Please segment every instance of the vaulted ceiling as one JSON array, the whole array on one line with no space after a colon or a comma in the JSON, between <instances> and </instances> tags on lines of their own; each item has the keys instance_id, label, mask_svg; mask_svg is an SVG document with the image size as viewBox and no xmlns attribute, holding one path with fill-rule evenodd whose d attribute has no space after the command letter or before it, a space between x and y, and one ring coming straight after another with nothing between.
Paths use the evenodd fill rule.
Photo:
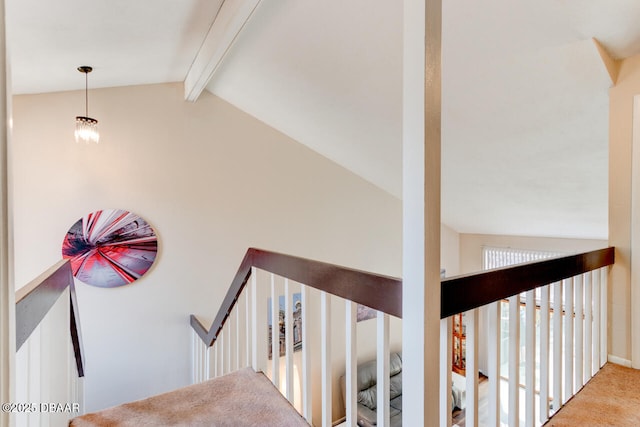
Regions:
<instances>
[{"instance_id":1,"label":"vaulted ceiling","mask_svg":"<svg viewBox=\"0 0 640 427\"><path fill-rule=\"evenodd\" d=\"M303 2L292 0L244 0L233 3L220 0L84 1L6 0L14 93L40 93L84 88L84 81L75 68L79 65L92 64L91 87L104 87L191 80L196 68L199 85L396 196L402 197L402 2L364 0ZM442 221L460 232L600 238L607 237L608 91L612 83L592 38L596 38L614 59L640 54L640 2L633 0L604 1L552 0L525 1L493 0L474 2L447 0L443 2ZM245 8L246 20L236 20L230 8Z\"/></svg>"}]
</instances>

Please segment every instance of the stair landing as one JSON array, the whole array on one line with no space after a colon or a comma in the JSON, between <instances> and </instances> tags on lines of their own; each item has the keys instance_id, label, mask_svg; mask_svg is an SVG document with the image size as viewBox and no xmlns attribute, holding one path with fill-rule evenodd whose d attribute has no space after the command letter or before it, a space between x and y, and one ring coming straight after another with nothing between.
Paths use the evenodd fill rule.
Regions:
<instances>
[{"instance_id":1,"label":"stair landing","mask_svg":"<svg viewBox=\"0 0 640 427\"><path fill-rule=\"evenodd\" d=\"M154 426L192 426L251 427L255 426L308 427L310 426L264 375L246 368L218 378L138 401L128 403L75 418L70 422L70 426L78 427L119 426L123 427Z\"/></svg>"},{"instance_id":2,"label":"stair landing","mask_svg":"<svg viewBox=\"0 0 640 427\"><path fill-rule=\"evenodd\" d=\"M601 427L640 426L640 371L610 363L607 363L597 374L546 423L544 427L571 427L578 426Z\"/></svg>"}]
</instances>

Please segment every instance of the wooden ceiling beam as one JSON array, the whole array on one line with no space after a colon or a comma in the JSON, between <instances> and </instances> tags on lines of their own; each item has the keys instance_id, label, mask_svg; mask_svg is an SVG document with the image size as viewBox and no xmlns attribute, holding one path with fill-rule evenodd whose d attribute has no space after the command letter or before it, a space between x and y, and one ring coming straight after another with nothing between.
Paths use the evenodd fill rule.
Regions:
<instances>
[{"instance_id":1,"label":"wooden ceiling beam","mask_svg":"<svg viewBox=\"0 0 640 427\"><path fill-rule=\"evenodd\" d=\"M195 102L216 72L236 39L252 15L261 0L225 0L222 4L201 46L193 61L184 81L185 100Z\"/></svg>"}]
</instances>

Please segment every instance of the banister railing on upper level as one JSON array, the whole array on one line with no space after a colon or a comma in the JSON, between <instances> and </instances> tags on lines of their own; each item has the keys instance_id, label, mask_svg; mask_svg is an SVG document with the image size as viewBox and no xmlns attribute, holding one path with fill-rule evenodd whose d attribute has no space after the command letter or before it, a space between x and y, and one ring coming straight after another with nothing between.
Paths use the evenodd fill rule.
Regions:
<instances>
[{"instance_id":1,"label":"banister railing on upper level","mask_svg":"<svg viewBox=\"0 0 640 427\"><path fill-rule=\"evenodd\" d=\"M469 324L467 332L468 372L466 383L467 409L467 425L478 425L477 407L478 337L482 333L478 327L478 308L487 310L491 330L486 337L489 349L490 399L488 411L491 425L500 423L500 414L509 413L508 425L517 425L519 415L520 363L526 363L527 393L526 425L545 420L578 390L584 378L589 378L606 360L606 267L614 263L614 247L561 257L441 280L441 382L441 395L444 399L440 412L445 424L451 425L451 381L453 314L467 312ZM271 309L274 314L278 308L273 274L285 279L285 294L291 293L287 284L289 279L321 291L323 366L322 425L331 425L331 411L325 408L325 401L331 401L331 394L325 391L331 366L325 364L326 353L331 352L327 316L330 310L327 295L336 295L346 300L346 324L347 394L353 398L355 359L355 322L354 307L356 302L378 310L378 378L384 378L378 384L378 425L387 425L388 394L384 396L388 374L389 326L387 314L402 318L402 281L398 279L256 249L249 249L209 331L191 314L191 324L206 349L219 339L224 339L225 350L211 353L216 376L231 368L232 345L238 348L262 347L260 340L244 344L230 334L244 333L239 326L245 324L249 335L250 315L254 326L266 318L266 312L257 313L263 303L256 303L255 269L271 272ZM501 319L509 318L509 349L503 348L501 353L509 355L509 385L508 408L503 403L502 379L499 368L502 338L499 323ZM232 321L234 328L224 326L251 276L251 297L247 294L244 306L246 321L237 312ZM551 368L555 372L551 380L537 384L533 372L536 352L546 355L546 361L540 363L543 378ZM519 353L520 317L527 332L527 354L525 359ZM553 400L553 405L540 405L540 416L533 417L533 395L539 387L540 402ZM205 364L204 377L209 377L209 352L205 351L193 364ZM348 424L355 420L355 400L346 402ZM545 347L537 351L536 328L540 330L539 340ZM278 368L274 356L272 374L278 379ZM303 414L309 421L311 415L305 404ZM500 304L509 298L508 312ZM519 298L522 292L528 293L523 304ZM548 390L553 380L553 394ZM543 325L535 326L538 317ZM273 339L273 354L277 354ZM548 348L553 340L553 352ZM549 328L551 318L554 328ZM554 292L549 299L550 288Z\"/></svg>"},{"instance_id":2,"label":"banister railing on upper level","mask_svg":"<svg viewBox=\"0 0 640 427\"><path fill-rule=\"evenodd\" d=\"M377 311L382 331L386 328L383 339L387 342L380 354L385 353L388 361L389 316L401 317L402 307L402 285L399 279L292 256L251 248L247 252L235 276L223 302L209 330L192 314L190 321L199 342L194 342L194 382L226 373L244 363L268 374L274 383L308 421L312 420L312 400L311 379L312 375L310 364L314 363L322 378L322 399L321 419L314 422L319 425L328 426L334 421L330 401L340 390L332 364L331 341L328 337L335 310L331 310L331 300L346 301L345 319L351 330L346 335L355 343L356 304L360 304ZM346 357L352 365L347 371L346 391L352 390L355 385L355 346ZM298 291L302 308L300 321L301 329L294 324L291 299ZM302 353L297 363L293 361L294 344L291 335L296 330L301 333ZM270 308L271 342L269 350L274 356L268 361L267 348L267 304ZM258 271L271 273L270 285L257 287ZM293 370L301 375L299 398L294 397ZM286 359L284 366L286 386L280 382L280 359ZM284 319L277 314L282 310L278 301L284 297ZM348 411L355 406L354 402L347 402ZM318 317L308 318L310 311L315 312ZM282 327L287 332L280 343ZM347 418L347 422L352 423L354 411ZM238 334L243 334L247 341L238 339ZM284 282L284 289L275 282ZM246 358L238 357L239 352L245 354ZM285 347L283 358L278 356ZM250 277L252 286L246 286ZM382 380L379 384L383 385L389 381ZM379 393L383 400L386 393ZM311 346L316 347L311 355ZM270 287L270 294L264 290Z\"/></svg>"},{"instance_id":3,"label":"banister railing on upper level","mask_svg":"<svg viewBox=\"0 0 640 427\"><path fill-rule=\"evenodd\" d=\"M475 273L443 279L441 285L441 319L494 302L502 300L517 294L610 265L614 263L614 248L610 247L584 253L553 258L545 260L532 262Z\"/></svg>"},{"instance_id":4,"label":"banister railing on upper level","mask_svg":"<svg viewBox=\"0 0 640 427\"><path fill-rule=\"evenodd\" d=\"M252 267L261 269L312 287L400 318L402 317L402 284L400 279L356 270L331 264L253 248L249 248L246 253L217 314L209 331L205 328L195 315L191 315L190 319L192 327L202 339L206 345L211 346L218 335L251 274Z\"/></svg>"},{"instance_id":5,"label":"banister railing on upper level","mask_svg":"<svg viewBox=\"0 0 640 427\"><path fill-rule=\"evenodd\" d=\"M22 412L16 415L17 425L66 425L70 417L78 415L82 412L84 400L83 394L84 358L79 320L79 313L72 271L69 260L61 260L28 284L16 292L16 400L23 402L67 402L73 407L71 412L52 413L45 411Z\"/></svg>"},{"instance_id":6,"label":"banister railing on upper level","mask_svg":"<svg viewBox=\"0 0 640 427\"><path fill-rule=\"evenodd\" d=\"M441 346L441 359L450 359L447 366L451 366L452 350L466 371L465 389L466 393L465 425L478 426L482 417L485 425L523 425L530 427L542 425L572 397L607 362L607 267L615 262L615 249L611 247L584 253L531 262L443 280L441 287L441 336L447 337L448 342ZM483 373L488 376L487 397L483 412L479 412L478 375L480 371L478 345L481 339L485 344ZM451 316L464 312L465 320L452 326ZM487 323L479 323L480 309ZM466 347L466 355L459 350Z\"/></svg>"},{"instance_id":7,"label":"banister railing on upper level","mask_svg":"<svg viewBox=\"0 0 640 427\"><path fill-rule=\"evenodd\" d=\"M211 346L252 273L251 267L259 268L384 312L402 318L402 283L401 279L355 270L330 264L253 248L249 248L246 253L209 331L202 324L195 315L191 315L190 320L193 328L207 345ZM571 255L443 279L441 283L441 318L443 318L507 298L513 295L602 267L613 264L614 260L614 248L611 247L580 254Z\"/></svg>"},{"instance_id":8,"label":"banister railing on upper level","mask_svg":"<svg viewBox=\"0 0 640 427\"><path fill-rule=\"evenodd\" d=\"M23 287L16 291L16 350L19 350L56 302L62 293L69 287L70 293L70 320L69 331L73 346L78 376L84 377L84 369L82 339L78 319L79 313L72 272L69 260L61 260Z\"/></svg>"}]
</instances>

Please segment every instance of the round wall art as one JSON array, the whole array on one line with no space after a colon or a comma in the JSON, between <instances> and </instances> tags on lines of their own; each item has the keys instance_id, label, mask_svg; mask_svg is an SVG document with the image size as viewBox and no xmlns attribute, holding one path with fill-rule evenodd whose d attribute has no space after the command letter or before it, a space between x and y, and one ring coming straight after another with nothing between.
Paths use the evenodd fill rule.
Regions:
<instances>
[{"instance_id":1,"label":"round wall art","mask_svg":"<svg viewBox=\"0 0 640 427\"><path fill-rule=\"evenodd\" d=\"M139 216L124 210L115 210L109 209L96 211L86 215L75 223L69 230L64 239L62 247L62 254L65 259L70 259L73 274L79 280L87 284L99 287L117 287L131 283L143 276L150 268L155 260L157 252L157 238L153 229L146 221Z\"/></svg>"}]
</instances>

